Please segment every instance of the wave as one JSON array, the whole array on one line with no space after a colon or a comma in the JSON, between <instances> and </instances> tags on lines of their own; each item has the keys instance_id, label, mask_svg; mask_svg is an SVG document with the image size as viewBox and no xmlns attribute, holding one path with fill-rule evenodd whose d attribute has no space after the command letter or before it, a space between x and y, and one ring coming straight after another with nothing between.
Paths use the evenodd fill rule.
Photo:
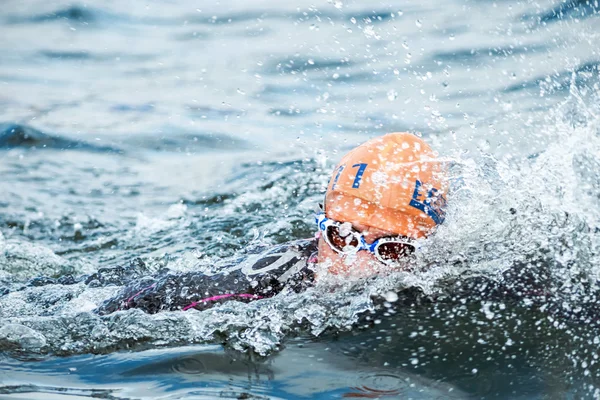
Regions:
<instances>
[{"instance_id":1,"label":"wave","mask_svg":"<svg viewBox=\"0 0 600 400\"><path fill-rule=\"evenodd\" d=\"M71 6L47 13L35 15L28 18L29 21L34 22L43 22L59 20L65 20L77 22L92 23L96 21L98 15L102 13L100 10L91 8L72 5Z\"/></svg>"},{"instance_id":2,"label":"wave","mask_svg":"<svg viewBox=\"0 0 600 400\"><path fill-rule=\"evenodd\" d=\"M459 49L451 51L439 52L433 54L430 58L434 63L440 61L445 63L454 62L463 62L479 60L489 62L489 58L506 58L523 54L546 52L548 51L548 46L542 45L531 45L527 46L516 46L472 49Z\"/></svg>"},{"instance_id":3,"label":"wave","mask_svg":"<svg viewBox=\"0 0 600 400\"><path fill-rule=\"evenodd\" d=\"M72 23L76 23L88 25L96 23L100 18L109 18L116 19L118 16L96 8L84 6L71 5L63 8L59 8L53 11L36 14L21 14L5 15L4 18L7 24L13 24L38 23L44 23L58 21L67 21Z\"/></svg>"},{"instance_id":4,"label":"wave","mask_svg":"<svg viewBox=\"0 0 600 400\"><path fill-rule=\"evenodd\" d=\"M122 139L122 143L131 148L165 152L197 152L217 150L224 150L237 151L253 148L250 143L240 138L221 133L193 132L183 131L178 128L166 128L161 130L160 134L143 134L133 135Z\"/></svg>"},{"instance_id":5,"label":"wave","mask_svg":"<svg viewBox=\"0 0 600 400\"><path fill-rule=\"evenodd\" d=\"M185 14L175 18L153 17L139 17L122 13L118 14L103 9L86 6L72 5L51 11L32 15L22 14L8 15L4 17L7 24L46 23L66 21L79 24L88 27L93 27L99 23L110 22L148 23L158 25L179 25L182 19L196 25L240 25L252 21L262 20L277 21L290 21L301 22L325 20L343 22L352 22L362 24L377 24L387 22L401 16L403 13L391 7L383 9L368 11L360 10L354 11L345 9L333 12L329 10L319 10L315 8L308 8L304 11L260 10L251 10L235 11L221 14L215 13L204 16L197 13Z\"/></svg>"},{"instance_id":6,"label":"wave","mask_svg":"<svg viewBox=\"0 0 600 400\"><path fill-rule=\"evenodd\" d=\"M0 149L26 148L40 150L48 149L61 150L72 150L98 152L120 152L122 151L114 147L96 145L87 143L82 141L45 133L29 126L11 123L0 123Z\"/></svg>"},{"instance_id":7,"label":"wave","mask_svg":"<svg viewBox=\"0 0 600 400\"><path fill-rule=\"evenodd\" d=\"M43 50L37 53L38 57L55 61L55 60L70 61L88 61L111 62L117 59L132 61L148 61L153 59L157 56L150 54L137 54L115 53L97 53L85 51L84 50L78 51L54 50Z\"/></svg>"},{"instance_id":8,"label":"wave","mask_svg":"<svg viewBox=\"0 0 600 400\"><path fill-rule=\"evenodd\" d=\"M274 61L264 68L264 72L270 74L293 74L316 70L317 71L337 70L341 68L349 68L357 65L356 63L347 59L324 59L314 58L292 57L286 58Z\"/></svg>"},{"instance_id":9,"label":"wave","mask_svg":"<svg viewBox=\"0 0 600 400\"><path fill-rule=\"evenodd\" d=\"M66 22L70 24L77 24L78 27L83 27L93 29L101 25L108 23L145 23L157 25L170 25L178 23L173 19L169 20L161 17L138 17L122 13L114 13L101 8L86 6L72 5L70 6L62 7L52 11L37 13L8 14L3 16L4 21L8 24L14 25L19 24L41 24Z\"/></svg>"},{"instance_id":10,"label":"wave","mask_svg":"<svg viewBox=\"0 0 600 400\"><path fill-rule=\"evenodd\" d=\"M534 14L529 14L524 16L523 19L529 20L534 19L540 24L554 23L566 19L584 19L597 16L600 9L597 1L591 0L562 0L559 4L552 9Z\"/></svg>"},{"instance_id":11,"label":"wave","mask_svg":"<svg viewBox=\"0 0 600 400\"><path fill-rule=\"evenodd\" d=\"M543 89L545 93L555 93L559 94L569 90L573 85L581 87L596 83L600 74L600 61L592 60L579 65L575 68L556 72L549 76L538 77L512 85L504 89L503 92L507 93L533 89L536 88Z\"/></svg>"},{"instance_id":12,"label":"wave","mask_svg":"<svg viewBox=\"0 0 600 400\"><path fill-rule=\"evenodd\" d=\"M376 24L390 21L402 15L396 10L391 8L384 10L363 11L365 10L356 11L346 10L335 12L331 12L328 10L320 10L313 8L309 8L305 11L299 12L289 12L272 10L250 11L236 12L218 15L212 14L209 16L199 16L196 14L188 17L188 21L198 24L218 25L227 24L235 24L258 20L287 21L303 22L312 21L318 22L324 20L347 22L353 21L362 24Z\"/></svg>"},{"instance_id":13,"label":"wave","mask_svg":"<svg viewBox=\"0 0 600 400\"><path fill-rule=\"evenodd\" d=\"M120 144L132 149L143 149L170 152L184 152L214 150L238 150L252 148L249 143L241 139L229 135L218 133L186 132L176 128L165 128L161 136L154 134L148 135L140 134L118 139ZM61 136L48 134L34 128L25 125L6 123L0 125L0 149L6 149L23 148L39 150L49 149L60 150L70 150L96 152L124 153L123 149L117 147L96 145L88 143L84 141L66 138ZM131 111L145 112L154 109L145 105L139 106L116 105L112 110L120 112Z\"/></svg>"}]
</instances>

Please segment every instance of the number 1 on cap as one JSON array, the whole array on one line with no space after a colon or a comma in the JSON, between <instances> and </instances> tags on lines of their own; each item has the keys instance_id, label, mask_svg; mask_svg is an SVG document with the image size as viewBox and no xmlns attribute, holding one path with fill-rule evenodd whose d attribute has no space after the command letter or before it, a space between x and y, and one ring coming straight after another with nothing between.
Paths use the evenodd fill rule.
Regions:
<instances>
[{"instance_id":1,"label":"number 1 on cap","mask_svg":"<svg viewBox=\"0 0 600 400\"><path fill-rule=\"evenodd\" d=\"M358 167L358 170L353 183L352 188L359 188L364 171L368 165L369 164L363 163L359 163L361 164L356 164L352 166L353 168Z\"/></svg>"},{"instance_id":2,"label":"number 1 on cap","mask_svg":"<svg viewBox=\"0 0 600 400\"><path fill-rule=\"evenodd\" d=\"M336 175L333 181L331 188L331 190L334 190L339 179L340 175L344 169L345 167L345 165L341 165L338 170Z\"/></svg>"}]
</instances>

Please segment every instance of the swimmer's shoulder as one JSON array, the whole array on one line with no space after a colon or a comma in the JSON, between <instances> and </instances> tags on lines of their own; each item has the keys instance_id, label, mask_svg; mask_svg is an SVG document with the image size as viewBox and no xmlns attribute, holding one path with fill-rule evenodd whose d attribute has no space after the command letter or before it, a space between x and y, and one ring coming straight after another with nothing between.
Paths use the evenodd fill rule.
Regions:
<instances>
[{"instance_id":1,"label":"swimmer's shoulder","mask_svg":"<svg viewBox=\"0 0 600 400\"><path fill-rule=\"evenodd\" d=\"M279 270L283 272L287 271L292 266L298 264L308 264L313 255L317 253L317 243L315 239L300 239L276 245L268 248L248 258L242 267L242 271L247 275L251 275Z\"/></svg>"}]
</instances>

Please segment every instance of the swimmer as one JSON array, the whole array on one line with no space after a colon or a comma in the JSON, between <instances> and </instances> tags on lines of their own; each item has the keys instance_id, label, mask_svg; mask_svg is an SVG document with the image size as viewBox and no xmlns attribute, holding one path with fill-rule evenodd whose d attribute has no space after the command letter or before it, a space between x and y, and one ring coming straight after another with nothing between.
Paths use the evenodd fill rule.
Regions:
<instances>
[{"instance_id":1,"label":"swimmer","mask_svg":"<svg viewBox=\"0 0 600 400\"><path fill-rule=\"evenodd\" d=\"M226 301L248 302L273 296L283 291L299 292L312 285L323 273L341 276L370 276L392 269L406 269L419 241L432 235L444 219L448 184L445 166L426 142L411 133L392 133L368 141L346 154L334 170L327 188L323 211L316 215L317 233L315 238L294 241L251 254L229 265L217 265L214 272L163 273L134 280L115 297L104 302L96 311L100 314L108 314L120 310L138 308L150 313L171 310L203 310ZM96 279L103 280L102 274L97 274Z\"/></svg>"}]
</instances>

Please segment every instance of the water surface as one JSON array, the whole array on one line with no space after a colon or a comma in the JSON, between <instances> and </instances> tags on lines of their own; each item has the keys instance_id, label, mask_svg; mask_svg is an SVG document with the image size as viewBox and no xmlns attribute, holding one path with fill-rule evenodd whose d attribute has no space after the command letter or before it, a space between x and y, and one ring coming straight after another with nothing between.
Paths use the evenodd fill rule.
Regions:
<instances>
[{"instance_id":1,"label":"water surface","mask_svg":"<svg viewBox=\"0 0 600 400\"><path fill-rule=\"evenodd\" d=\"M595 316L600 245L600 182L598 5L592 1L542 2L454 0L442 3L233 1L201 4L186 0L163 2L8 1L0 18L0 174L0 399L97 398L117 399L258 398L590 398L599 397L597 358L600 330ZM453 166L454 189L446 222L426 244L418 262L427 269L415 274L401 273L367 282L351 282L345 290L331 291L318 287L297 295L283 295L246 305L233 302L211 310L147 315L135 309L100 317L91 311L121 287L60 283L37 286L32 278L87 274L142 259L149 274L163 268L184 272L226 258L238 256L246 247L313 236L313 208L322 198L330 172L343 153L369 138L400 129L420 132ZM504 271L543 265L548 272L543 293L516 287L510 297L486 296ZM432 300L391 295L419 287ZM461 281L480 277L482 284L461 292Z\"/></svg>"}]
</instances>

